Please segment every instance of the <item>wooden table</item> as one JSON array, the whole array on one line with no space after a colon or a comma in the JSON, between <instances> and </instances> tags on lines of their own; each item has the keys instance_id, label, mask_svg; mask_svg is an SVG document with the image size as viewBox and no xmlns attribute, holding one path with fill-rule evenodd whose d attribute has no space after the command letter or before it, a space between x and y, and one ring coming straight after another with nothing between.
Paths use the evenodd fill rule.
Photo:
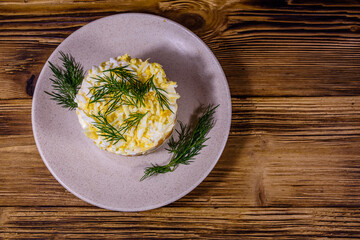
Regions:
<instances>
[{"instance_id":1,"label":"wooden table","mask_svg":"<svg viewBox=\"0 0 360 240\"><path fill-rule=\"evenodd\" d=\"M340 1L303 0L181 1L119 1L115 0L99 1L1 0L0 8L0 238L44 238L49 239L70 238L102 239L127 238L201 238L208 239L293 238L360 237L360 23L360 3L354 0ZM215 168L202 184L185 197L165 207L145 212L131 213L114 212L91 206L66 191L52 176L41 159L34 141L31 124L31 111L32 95L36 80L49 55L67 36L80 27L96 19L121 12L145 12L160 15L179 22L197 34L212 50L220 62L227 76L232 96L233 111L231 132L225 151Z\"/></svg>"}]
</instances>

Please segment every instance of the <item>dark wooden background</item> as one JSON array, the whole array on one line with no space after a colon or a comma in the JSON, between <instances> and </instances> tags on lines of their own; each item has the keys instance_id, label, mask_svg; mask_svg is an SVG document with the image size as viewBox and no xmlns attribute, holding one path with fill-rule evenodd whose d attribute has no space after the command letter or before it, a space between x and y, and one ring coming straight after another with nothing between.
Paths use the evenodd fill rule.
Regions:
<instances>
[{"instance_id":1,"label":"dark wooden background","mask_svg":"<svg viewBox=\"0 0 360 240\"><path fill-rule=\"evenodd\" d=\"M206 239L295 238L360 237L360 2L353 0L322 1L316 0L233 0L126 1L108 0L100 1L0 0L0 239L39 238L53 239L154 238L202 238ZM121 12L143 12L157 14L179 22L197 34L211 49L219 60L227 76L232 96L233 111L231 132L225 151L212 173L193 191L182 199L165 207L145 212L133 213L114 212L94 207L80 200L67 191L54 179L41 160L33 138L31 123L32 91L39 73L50 54L67 36L80 27L96 19Z\"/></svg>"}]
</instances>

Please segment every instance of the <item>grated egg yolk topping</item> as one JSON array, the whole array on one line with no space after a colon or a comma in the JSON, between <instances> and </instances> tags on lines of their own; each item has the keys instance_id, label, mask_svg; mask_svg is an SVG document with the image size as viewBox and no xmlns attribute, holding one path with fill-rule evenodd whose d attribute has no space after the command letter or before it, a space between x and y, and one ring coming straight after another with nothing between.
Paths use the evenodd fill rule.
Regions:
<instances>
[{"instance_id":1,"label":"grated egg yolk topping","mask_svg":"<svg viewBox=\"0 0 360 240\"><path fill-rule=\"evenodd\" d=\"M102 149L118 154L125 155L137 155L146 153L160 145L171 133L174 127L176 119L177 105L176 101L180 96L176 93L175 88L177 87L176 83L168 80L161 65L157 63L149 63L148 60L144 61L140 59L130 57L126 53L125 55L114 58L102 63L97 67L92 67L84 79L75 99L78 105L76 112L80 123L86 136L93 140L96 145ZM95 120L92 116L99 112L107 109L106 102L99 102L89 103L92 96L92 92L91 88L100 84L93 78L102 77L105 73L102 71L125 66L129 70L133 71L140 81L145 82L152 76L155 86L167 91L163 94L167 97L171 111L167 108L162 108L160 104L156 98L154 90L150 90L144 97L144 106L121 105L112 112L106 116L107 121L113 126L118 129L129 116L134 113L146 113L137 127L132 127L123 134L125 140L121 140L116 143L107 141L104 137L99 135L99 130L94 126Z\"/></svg>"}]
</instances>

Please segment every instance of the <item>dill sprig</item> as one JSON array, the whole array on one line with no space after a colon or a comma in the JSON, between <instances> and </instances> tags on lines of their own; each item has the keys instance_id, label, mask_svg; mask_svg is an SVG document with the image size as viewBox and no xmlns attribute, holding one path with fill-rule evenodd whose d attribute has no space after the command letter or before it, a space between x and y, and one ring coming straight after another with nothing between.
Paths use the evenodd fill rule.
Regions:
<instances>
[{"instance_id":1,"label":"dill sprig","mask_svg":"<svg viewBox=\"0 0 360 240\"><path fill-rule=\"evenodd\" d=\"M106 70L102 71L105 72L110 72L115 74L119 77L129 82L130 84L135 85L138 83L141 83L141 81L139 81L136 75L135 75L133 70L127 69L128 65L124 66L123 66Z\"/></svg>"},{"instance_id":2,"label":"dill sprig","mask_svg":"<svg viewBox=\"0 0 360 240\"><path fill-rule=\"evenodd\" d=\"M136 98L134 98L132 93L129 89L129 85L125 79L119 79L110 71L110 75L98 76L94 78L101 86L95 86L91 88L93 93L90 99L89 103L102 102L106 101L107 108L106 113L107 114L113 111L121 105L131 105L136 106Z\"/></svg>"},{"instance_id":3,"label":"dill sprig","mask_svg":"<svg viewBox=\"0 0 360 240\"><path fill-rule=\"evenodd\" d=\"M180 164L189 165L200 152L201 149L207 145L204 144L209 138L206 137L208 133L213 127L215 123L214 120L214 114L218 105L214 107L208 105L199 119L197 123L193 129L186 125L180 122L180 131L176 130L178 137L176 141L173 136L169 139L168 146L166 150L173 154L170 161L167 165L160 165L154 164L150 167L145 168L144 175L140 180L141 181L149 177L169 172L173 172Z\"/></svg>"},{"instance_id":4,"label":"dill sprig","mask_svg":"<svg viewBox=\"0 0 360 240\"><path fill-rule=\"evenodd\" d=\"M121 140L126 140L122 133L108 122L106 115L102 114L99 110L98 115L92 115L90 116L96 120L94 124L95 127L99 130L98 133L100 136L104 137L104 139L115 144Z\"/></svg>"},{"instance_id":5,"label":"dill sprig","mask_svg":"<svg viewBox=\"0 0 360 240\"><path fill-rule=\"evenodd\" d=\"M108 106L107 113L109 113L113 111L117 108L122 105L130 105L138 107L139 103L144 106L144 96L145 96L143 84L131 70L126 69L127 66L123 66L112 69L104 70L104 73L108 72L108 74L103 74L103 76L98 75L95 79L101 85L92 87L90 90L93 90L93 95L90 99L90 103L101 102L105 101Z\"/></svg>"},{"instance_id":6,"label":"dill sprig","mask_svg":"<svg viewBox=\"0 0 360 240\"><path fill-rule=\"evenodd\" d=\"M123 67L119 67L111 69L106 70L103 72L109 72L114 74L118 77L124 82L127 83L128 91L132 96L135 100L135 106L138 106L138 104L145 106L144 99L145 93L146 95L146 90L143 85L144 85L138 78L136 74L133 73L135 72L126 68L128 66L121 66Z\"/></svg>"},{"instance_id":7,"label":"dill sprig","mask_svg":"<svg viewBox=\"0 0 360 240\"><path fill-rule=\"evenodd\" d=\"M146 113L131 113L127 119L125 119L121 126L121 130L122 132L126 132L128 130L133 127L137 128L141 120L148 112L144 112Z\"/></svg>"},{"instance_id":8,"label":"dill sprig","mask_svg":"<svg viewBox=\"0 0 360 240\"><path fill-rule=\"evenodd\" d=\"M115 144L121 140L127 141L126 140L124 136L125 132L132 128L133 127L137 128L141 120L148 112L144 113L131 113L128 118L126 118L120 126L119 129L116 128L108 122L106 113L102 114L99 110L98 115L92 115L90 116L96 120L94 124L94 125L98 130L98 134L103 137L104 137L104 139Z\"/></svg>"},{"instance_id":9,"label":"dill sprig","mask_svg":"<svg viewBox=\"0 0 360 240\"><path fill-rule=\"evenodd\" d=\"M59 52L61 56L59 59L62 61L62 67L55 65L49 61L50 68L53 74L53 78L50 78L54 91L50 92L45 91L45 93L51 96L51 99L56 101L58 105L71 110L77 108L77 104L74 100L77 92L82 81L84 77L84 72L83 68L81 64L75 61L74 57L69 54L66 54L61 51Z\"/></svg>"},{"instance_id":10,"label":"dill sprig","mask_svg":"<svg viewBox=\"0 0 360 240\"><path fill-rule=\"evenodd\" d=\"M137 76L133 71L126 68L128 66L124 66L102 71L105 73L107 72L110 74L105 74L102 76L98 76L94 79L99 83L99 86L92 87L93 96L90 99L90 103L101 102L105 101L108 106L107 113L114 111L117 108L122 105L145 106L145 95L151 90L155 91L155 96L163 110L166 108L173 112L170 107L169 101L167 97L164 93L168 93L163 89L158 87L157 88L153 80L155 75L153 75L145 82L140 81Z\"/></svg>"},{"instance_id":11,"label":"dill sprig","mask_svg":"<svg viewBox=\"0 0 360 240\"><path fill-rule=\"evenodd\" d=\"M151 89L155 91L155 96L159 103L163 111L165 108L165 107L167 108L173 113L169 105L170 104L168 98L162 93L167 93L164 89L156 87L153 80L154 75L152 75L145 83L147 91L151 90Z\"/></svg>"}]
</instances>

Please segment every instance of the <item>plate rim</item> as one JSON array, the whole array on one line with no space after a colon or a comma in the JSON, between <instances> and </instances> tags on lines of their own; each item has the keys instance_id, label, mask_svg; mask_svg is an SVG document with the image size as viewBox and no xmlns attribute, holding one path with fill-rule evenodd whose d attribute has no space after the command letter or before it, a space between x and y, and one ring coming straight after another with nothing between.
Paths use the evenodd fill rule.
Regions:
<instances>
[{"instance_id":1,"label":"plate rim","mask_svg":"<svg viewBox=\"0 0 360 240\"><path fill-rule=\"evenodd\" d=\"M161 203L149 206L129 209L130 208L122 208L106 206L100 203L97 203L74 191L69 187L58 177L50 166L43 154L43 150L38 140L38 139L35 121L35 111L36 107L35 103L39 95L37 86L35 86L34 94L32 100L31 118L33 134L37 148L43 162L52 175L64 188L77 197L85 202L97 207L109 210L123 212L137 212L150 210L162 207L172 203L182 198L188 194L201 184L212 171L218 162L224 150L228 140L230 131L232 114L232 104L229 84L223 69L215 55L204 41L203 41L193 32L184 26L174 21L164 17L147 13L119 13L97 19L84 25L69 35L57 46L46 61L38 77L36 84L37 85L45 71L45 67L51 58L58 52L57 49L75 33L81 30L86 26L108 18L115 18L121 16L134 16L156 18L160 20L164 20L169 23L181 29L198 41L214 59L220 70L220 73L225 80L224 82L226 90L226 98L228 99L229 105L227 110L228 114L226 120L228 120L228 125L226 126L226 137L222 144L221 149L217 154L216 159L199 180L194 183L185 191L168 200Z\"/></svg>"}]
</instances>

